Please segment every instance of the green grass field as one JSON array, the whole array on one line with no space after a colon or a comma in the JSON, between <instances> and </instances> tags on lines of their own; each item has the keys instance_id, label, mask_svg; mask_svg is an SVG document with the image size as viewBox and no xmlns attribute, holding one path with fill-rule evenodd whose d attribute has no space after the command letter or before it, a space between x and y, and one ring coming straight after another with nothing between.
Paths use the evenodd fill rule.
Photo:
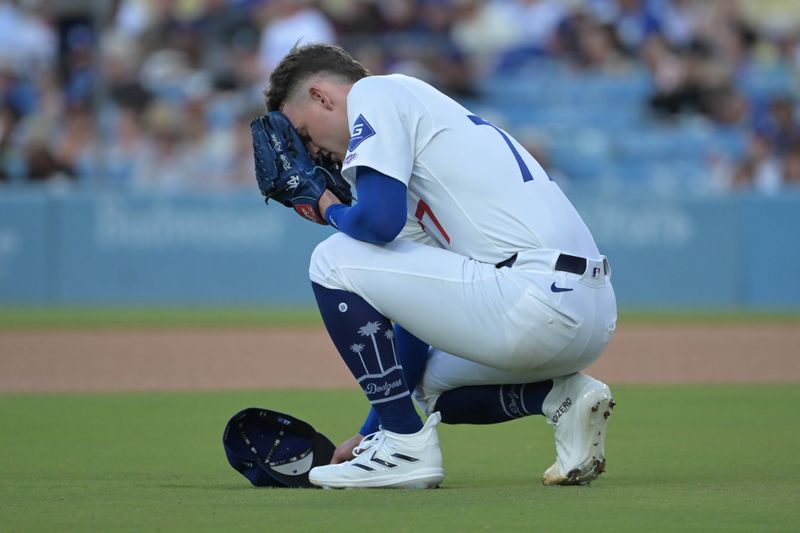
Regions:
<instances>
[{"instance_id":1,"label":"green grass field","mask_svg":"<svg viewBox=\"0 0 800 533\"><path fill-rule=\"evenodd\" d=\"M286 411L310 421L335 441L349 437L366 405L357 391L276 391L86 395L0 395L0 531L372 531L663 531L795 531L800 517L800 494L796 407L800 402L800 385L771 386L657 387L615 387L618 406L613 415L607 447L609 471L591 486L546 488L539 484L539 475L553 460L552 430L538 417L495 426L440 426L447 475L441 489L429 491L343 491L255 489L227 465L220 442L225 421L239 409L254 405Z\"/></svg>"},{"instance_id":2,"label":"green grass field","mask_svg":"<svg viewBox=\"0 0 800 533\"><path fill-rule=\"evenodd\" d=\"M0 329L39 329L56 328L89 329L145 327L171 328L226 327L292 327L323 326L317 308L300 307L294 308L246 308L238 307L227 309L213 308L90 308L54 307L0 307ZM627 309L620 313L620 321L644 323L691 323L714 324L747 323L751 324L800 323L800 310L775 311L733 310L665 310Z\"/></svg>"}]
</instances>

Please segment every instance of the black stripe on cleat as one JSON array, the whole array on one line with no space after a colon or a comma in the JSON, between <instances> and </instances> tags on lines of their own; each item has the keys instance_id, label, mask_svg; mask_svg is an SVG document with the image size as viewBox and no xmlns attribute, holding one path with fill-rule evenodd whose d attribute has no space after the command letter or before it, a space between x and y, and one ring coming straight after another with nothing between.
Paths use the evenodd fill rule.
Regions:
<instances>
[{"instance_id":1,"label":"black stripe on cleat","mask_svg":"<svg viewBox=\"0 0 800 533\"><path fill-rule=\"evenodd\" d=\"M391 456L408 462L418 462L420 459L409 456L404 454L399 453L395 453Z\"/></svg>"}]
</instances>

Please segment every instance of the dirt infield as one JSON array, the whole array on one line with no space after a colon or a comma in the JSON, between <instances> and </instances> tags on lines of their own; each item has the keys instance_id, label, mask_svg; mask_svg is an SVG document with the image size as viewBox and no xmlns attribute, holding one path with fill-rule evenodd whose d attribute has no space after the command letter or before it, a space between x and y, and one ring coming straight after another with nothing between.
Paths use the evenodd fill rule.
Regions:
<instances>
[{"instance_id":1,"label":"dirt infield","mask_svg":"<svg viewBox=\"0 0 800 533\"><path fill-rule=\"evenodd\" d=\"M297 329L139 330L122 329L97 331L69 330L28 331L0 331L0 392L22 392L180 390L352 387L353 381L323 329ZM796 324L756 325L632 325L621 326L607 351L588 372L606 381L619 384L800 382L800 327Z\"/></svg>"}]
</instances>

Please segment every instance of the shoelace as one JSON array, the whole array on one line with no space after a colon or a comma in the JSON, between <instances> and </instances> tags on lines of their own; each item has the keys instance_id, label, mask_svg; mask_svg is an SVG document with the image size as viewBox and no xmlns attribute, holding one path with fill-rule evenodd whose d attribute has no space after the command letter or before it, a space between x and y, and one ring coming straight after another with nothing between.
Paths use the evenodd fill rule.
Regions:
<instances>
[{"instance_id":1,"label":"shoelace","mask_svg":"<svg viewBox=\"0 0 800 533\"><path fill-rule=\"evenodd\" d=\"M368 449L380 445L385 439L385 433L381 430L366 436L362 440L353 450L353 455L358 456L365 452Z\"/></svg>"}]
</instances>

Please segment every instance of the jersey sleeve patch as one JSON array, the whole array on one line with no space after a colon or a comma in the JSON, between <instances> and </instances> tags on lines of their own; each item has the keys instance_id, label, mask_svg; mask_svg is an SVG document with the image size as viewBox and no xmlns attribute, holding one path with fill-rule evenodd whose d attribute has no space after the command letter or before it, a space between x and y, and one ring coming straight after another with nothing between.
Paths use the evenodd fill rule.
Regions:
<instances>
[{"instance_id":1,"label":"jersey sleeve patch","mask_svg":"<svg viewBox=\"0 0 800 533\"><path fill-rule=\"evenodd\" d=\"M377 134L361 113L354 122L353 131L348 146L348 150L352 152L365 140Z\"/></svg>"}]
</instances>

